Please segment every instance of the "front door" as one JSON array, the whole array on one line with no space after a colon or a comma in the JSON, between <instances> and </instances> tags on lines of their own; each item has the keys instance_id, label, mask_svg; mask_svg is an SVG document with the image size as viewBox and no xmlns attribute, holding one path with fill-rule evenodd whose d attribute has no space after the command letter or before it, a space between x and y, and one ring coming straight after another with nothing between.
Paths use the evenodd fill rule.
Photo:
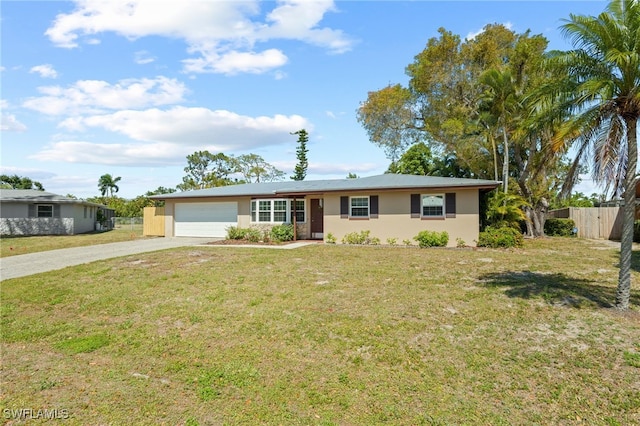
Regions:
<instances>
[{"instance_id":1,"label":"front door","mask_svg":"<svg viewBox=\"0 0 640 426\"><path fill-rule=\"evenodd\" d=\"M310 199L311 223L311 239L323 239L323 199Z\"/></svg>"}]
</instances>

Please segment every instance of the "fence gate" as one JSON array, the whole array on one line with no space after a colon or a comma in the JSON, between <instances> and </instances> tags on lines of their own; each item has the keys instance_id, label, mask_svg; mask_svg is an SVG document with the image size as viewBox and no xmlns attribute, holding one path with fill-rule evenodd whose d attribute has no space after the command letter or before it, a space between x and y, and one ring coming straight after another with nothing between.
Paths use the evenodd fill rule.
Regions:
<instances>
[{"instance_id":1,"label":"fence gate","mask_svg":"<svg viewBox=\"0 0 640 426\"><path fill-rule=\"evenodd\" d=\"M563 218L569 218L573 220L578 231L577 237L595 239L601 239L620 240L622 233L622 213L619 207L569 207L550 212L550 217Z\"/></svg>"},{"instance_id":2,"label":"fence gate","mask_svg":"<svg viewBox=\"0 0 640 426\"><path fill-rule=\"evenodd\" d=\"M143 235L148 236L165 236L165 207L144 207L143 231Z\"/></svg>"}]
</instances>

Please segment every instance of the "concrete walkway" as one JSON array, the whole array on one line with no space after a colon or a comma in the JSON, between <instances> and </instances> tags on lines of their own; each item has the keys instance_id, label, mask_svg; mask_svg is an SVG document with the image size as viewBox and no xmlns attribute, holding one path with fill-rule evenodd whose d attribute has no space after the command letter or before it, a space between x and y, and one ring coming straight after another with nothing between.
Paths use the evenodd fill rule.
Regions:
<instances>
[{"instance_id":1,"label":"concrete walkway","mask_svg":"<svg viewBox=\"0 0 640 426\"><path fill-rule=\"evenodd\" d=\"M64 268L106 259L185 246L200 246L220 239L214 238L174 237L172 238L153 238L63 249L12 256L0 259L0 280L11 279ZM293 249L318 242L301 241L280 246L270 245L206 245L211 248L240 247L283 249Z\"/></svg>"},{"instance_id":2,"label":"concrete walkway","mask_svg":"<svg viewBox=\"0 0 640 426\"><path fill-rule=\"evenodd\" d=\"M11 279L64 268L100 260L179 247L200 245L217 239L214 238L202 238L176 237L174 238L154 238L71 248L47 251L7 257L0 259L0 280Z\"/></svg>"}]
</instances>

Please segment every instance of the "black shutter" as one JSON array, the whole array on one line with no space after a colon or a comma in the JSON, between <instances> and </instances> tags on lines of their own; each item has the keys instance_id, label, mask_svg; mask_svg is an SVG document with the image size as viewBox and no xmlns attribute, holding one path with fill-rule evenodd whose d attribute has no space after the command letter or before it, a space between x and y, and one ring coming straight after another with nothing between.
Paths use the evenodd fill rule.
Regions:
<instances>
[{"instance_id":1,"label":"black shutter","mask_svg":"<svg viewBox=\"0 0 640 426\"><path fill-rule=\"evenodd\" d=\"M61 216L61 206L58 204L54 204L53 207L52 217L56 218L60 218Z\"/></svg>"},{"instance_id":2,"label":"black shutter","mask_svg":"<svg viewBox=\"0 0 640 426\"><path fill-rule=\"evenodd\" d=\"M445 196L445 206L446 218L455 218L456 216L456 193L446 193Z\"/></svg>"},{"instance_id":3,"label":"black shutter","mask_svg":"<svg viewBox=\"0 0 640 426\"><path fill-rule=\"evenodd\" d=\"M421 216L420 211L420 194L411 194L411 210L410 210L412 219L413 218L418 218Z\"/></svg>"},{"instance_id":4,"label":"black shutter","mask_svg":"<svg viewBox=\"0 0 640 426\"><path fill-rule=\"evenodd\" d=\"M347 196L341 196L340 199L340 212L341 218L348 218L349 216L349 197Z\"/></svg>"},{"instance_id":5,"label":"black shutter","mask_svg":"<svg viewBox=\"0 0 640 426\"><path fill-rule=\"evenodd\" d=\"M28 217L32 218L37 217L37 209L35 204L29 204L28 207Z\"/></svg>"},{"instance_id":6,"label":"black shutter","mask_svg":"<svg viewBox=\"0 0 640 426\"><path fill-rule=\"evenodd\" d=\"M373 195L369 197L370 209L370 218L378 218L379 211L378 202L378 197L377 195Z\"/></svg>"}]
</instances>

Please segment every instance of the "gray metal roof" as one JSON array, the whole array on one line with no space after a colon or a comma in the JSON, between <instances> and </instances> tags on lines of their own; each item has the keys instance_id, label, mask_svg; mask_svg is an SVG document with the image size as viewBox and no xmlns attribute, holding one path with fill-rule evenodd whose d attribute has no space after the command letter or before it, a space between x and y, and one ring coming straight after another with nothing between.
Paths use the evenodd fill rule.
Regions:
<instances>
[{"instance_id":1,"label":"gray metal roof","mask_svg":"<svg viewBox=\"0 0 640 426\"><path fill-rule=\"evenodd\" d=\"M383 174L374 176L351 179L292 181L257 183L234 185L158 195L149 198L156 199L169 199L215 197L257 196L277 196L313 194L332 192L338 192L372 190L416 189L465 188L492 189L500 185L499 181L429 176L424 176L393 174Z\"/></svg>"},{"instance_id":2,"label":"gray metal roof","mask_svg":"<svg viewBox=\"0 0 640 426\"><path fill-rule=\"evenodd\" d=\"M37 190L7 189L0 189L0 202L40 203L65 204L78 204L106 208L108 207L101 204L89 202L81 199L76 199L48 192Z\"/></svg>"}]
</instances>

